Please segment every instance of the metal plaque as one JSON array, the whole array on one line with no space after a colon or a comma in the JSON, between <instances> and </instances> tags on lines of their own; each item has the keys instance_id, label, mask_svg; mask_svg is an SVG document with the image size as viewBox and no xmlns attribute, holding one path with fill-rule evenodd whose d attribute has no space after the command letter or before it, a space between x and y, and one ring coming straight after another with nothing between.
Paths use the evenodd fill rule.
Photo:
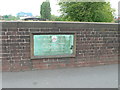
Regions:
<instances>
[{"instance_id":1,"label":"metal plaque","mask_svg":"<svg viewBox=\"0 0 120 90\"><path fill-rule=\"evenodd\" d=\"M33 52L34 56L44 56L59 55L71 55L73 54L74 40L74 36L73 34L63 35L65 34L61 35L63 34L53 35L50 34L46 35L33 35L33 48L34 48Z\"/></svg>"}]
</instances>

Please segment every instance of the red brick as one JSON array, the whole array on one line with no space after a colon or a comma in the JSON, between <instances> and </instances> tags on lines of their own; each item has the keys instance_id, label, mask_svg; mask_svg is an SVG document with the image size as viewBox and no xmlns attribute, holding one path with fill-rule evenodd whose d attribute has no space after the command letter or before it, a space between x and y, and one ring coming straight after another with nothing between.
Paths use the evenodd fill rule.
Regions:
<instances>
[{"instance_id":1,"label":"red brick","mask_svg":"<svg viewBox=\"0 0 120 90\"><path fill-rule=\"evenodd\" d=\"M24 29L4 29L2 32L2 44L0 44L0 47L1 45L3 50L2 53L3 53L1 58L3 62L2 61L3 66L2 66L4 71L18 71L22 70L24 71L34 69L52 69L66 67L72 67L89 66L102 65L107 64L111 64L118 63L117 59L118 55L114 55L118 53L118 42L115 41L119 40L117 38L117 33L112 32L108 32L110 31L109 29L105 30L95 31L92 29L81 29L76 27L76 29L74 28L61 28L60 30L56 28L55 29L49 28L51 29ZM72 31L76 31L77 34L76 39L76 57L74 58L59 58L45 59L31 60L30 57L30 36L30 32L35 31L40 31L42 30L44 33L44 31L48 32L47 31L55 32L54 31L61 31L67 32ZM22 67L21 65L22 63ZM13 62L14 61L16 62Z\"/></svg>"}]
</instances>

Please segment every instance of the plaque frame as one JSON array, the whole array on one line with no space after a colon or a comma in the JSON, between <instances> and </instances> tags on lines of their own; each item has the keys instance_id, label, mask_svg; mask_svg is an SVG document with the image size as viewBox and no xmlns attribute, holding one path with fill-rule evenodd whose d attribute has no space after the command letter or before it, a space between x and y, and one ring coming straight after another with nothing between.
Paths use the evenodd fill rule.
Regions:
<instances>
[{"instance_id":1,"label":"plaque frame","mask_svg":"<svg viewBox=\"0 0 120 90\"><path fill-rule=\"evenodd\" d=\"M30 35L30 52L31 56L30 54L31 59L36 59L49 58L65 58L72 57L76 57L76 32L70 31L66 31L68 32L31 32ZM36 35L52 35L50 34L55 35L74 35L74 39L73 43L74 41L73 54L69 55L55 55L41 56L34 56L34 41L33 36Z\"/></svg>"}]
</instances>

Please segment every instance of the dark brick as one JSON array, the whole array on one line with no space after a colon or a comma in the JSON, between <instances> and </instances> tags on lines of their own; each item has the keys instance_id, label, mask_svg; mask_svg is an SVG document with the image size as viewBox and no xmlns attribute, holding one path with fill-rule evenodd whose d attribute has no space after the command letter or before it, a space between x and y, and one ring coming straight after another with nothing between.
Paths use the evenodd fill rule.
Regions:
<instances>
[{"instance_id":1,"label":"dark brick","mask_svg":"<svg viewBox=\"0 0 120 90\"><path fill-rule=\"evenodd\" d=\"M7 23L9 22L3 22L2 37L1 35L2 41L2 42L0 45L2 48L1 53L2 51L2 56L1 58L3 62L2 63L3 71L21 71L36 69L50 69L67 67L71 67L88 66L100 65L107 64L117 63L117 59L119 42L117 28L117 24L109 24L83 23L70 23L72 22L67 23L57 22L58 23L50 22L24 22L13 22ZM72 58L47 58L43 59L31 60L30 53L30 33L33 32L38 32L42 33L55 32L60 32L58 31L63 32L73 32L73 31L77 33L76 38L76 57Z\"/></svg>"}]
</instances>

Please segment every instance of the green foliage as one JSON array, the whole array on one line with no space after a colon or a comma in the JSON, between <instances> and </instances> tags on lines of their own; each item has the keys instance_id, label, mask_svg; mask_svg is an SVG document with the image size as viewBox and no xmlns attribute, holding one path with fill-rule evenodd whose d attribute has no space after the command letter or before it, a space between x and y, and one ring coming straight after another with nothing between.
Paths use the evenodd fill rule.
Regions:
<instances>
[{"instance_id":1,"label":"green foliage","mask_svg":"<svg viewBox=\"0 0 120 90\"><path fill-rule=\"evenodd\" d=\"M6 21L13 20L19 20L21 18L10 15L3 15L2 18L3 16L3 20L8 20Z\"/></svg>"},{"instance_id":2,"label":"green foliage","mask_svg":"<svg viewBox=\"0 0 120 90\"><path fill-rule=\"evenodd\" d=\"M61 17L58 17L54 20L57 21L66 21L62 18L64 17L59 16Z\"/></svg>"},{"instance_id":3,"label":"green foliage","mask_svg":"<svg viewBox=\"0 0 120 90\"><path fill-rule=\"evenodd\" d=\"M43 2L41 6L40 12L41 18L48 19L50 20L51 16L51 11L50 2L46 1L47 2Z\"/></svg>"},{"instance_id":4,"label":"green foliage","mask_svg":"<svg viewBox=\"0 0 120 90\"><path fill-rule=\"evenodd\" d=\"M62 18L63 16L64 20L70 21L74 21L89 22L109 22L113 21L114 15L113 17L114 10L110 7L110 3L108 2L61 2L63 3L59 3L59 4L61 7L60 11L62 12Z\"/></svg>"},{"instance_id":5,"label":"green foliage","mask_svg":"<svg viewBox=\"0 0 120 90\"><path fill-rule=\"evenodd\" d=\"M51 21L55 21L56 19L57 17L58 19L58 16L52 15L51 16Z\"/></svg>"},{"instance_id":6,"label":"green foliage","mask_svg":"<svg viewBox=\"0 0 120 90\"><path fill-rule=\"evenodd\" d=\"M51 15L51 21L63 21L63 18L59 16Z\"/></svg>"}]
</instances>

